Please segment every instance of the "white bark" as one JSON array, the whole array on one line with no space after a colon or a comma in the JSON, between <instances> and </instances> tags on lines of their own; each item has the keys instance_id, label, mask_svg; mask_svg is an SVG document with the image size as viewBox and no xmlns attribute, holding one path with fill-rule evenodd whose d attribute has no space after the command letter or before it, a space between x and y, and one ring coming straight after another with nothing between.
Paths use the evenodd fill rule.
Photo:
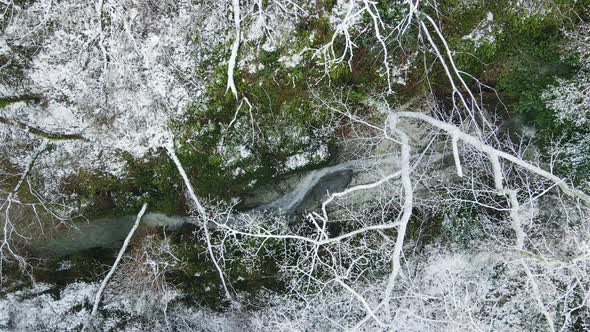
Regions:
<instances>
[{"instance_id":1,"label":"white bark","mask_svg":"<svg viewBox=\"0 0 590 332\"><path fill-rule=\"evenodd\" d=\"M403 189L404 199L402 207L402 213L397 230L396 239L392 259L392 268L381 304L387 309L385 313L390 314L389 303L395 284L396 279L401 270L401 258L408 224L412 215L414 190L412 184L411 179L410 148L409 139L406 133L399 129L393 128L395 132L400 139L401 143L401 161L400 165L401 169L401 180Z\"/></svg>"},{"instance_id":2,"label":"white bark","mask_svg":"<svg viewBox=\"0 0 590 332\"><path fill-rule=\"evenodd\" d=\"M463 172L462 168L461 163L458 146L458 139L456 135L452 135L452 147L454 160L456 167L457 174L459 177L463 177Z\"/></svg>"},{"instance_id":3,"label":"white bark","mask_svg":"<svg viewBox=\"0 0 590 332\"><path fill-rule=\"evenodd\" d=\"M138 227L141 220L147 208L147 203L144 203L141 209L136 218L136 220L133 226L129 232L123 244L113 265L108 273L103 280L95 297L93 308L91 312L90 316L84 330L88 330L92 325L97 313L102 296L105 289L110 279L116 270L127 248L134 233Z\"/></svg>"},{"instance_id":4,"label":"white bark","mask_svg":"<svg viewBox=\"0 0 590 332\"><path fill-rule=\"evenodd\" d=\"M478 138L464 132L459 128L451 124L441 121L422 113L414 112L393 112L394 116L402 118L407 118L421 120L452 135L456 135L458 139L472 146L483 153L491 155L495 155L500 158L504 159L521 167L554 183L561 188L563 192L572 197L577 198L583 201L587 204L590 204L590 196L579 190L570 186L562 179L545 170L526 161L518 157L495 148L485 143Z\"/></svg>"},{"instance_id":5,"label":"white bark","mask_svg":"<svg viewBox=\"0 0 590 332\"><path fill-rule=\"evenodd\" d=\"M237 100L238 97L237 91L234 80L234 72L240 43L241 33L241 28L240 7L239 0L232 0L233 13L234 19L235 31L236 35L232 46L231 53L228 63L227 80L227 84L226 93L229 89Z\"/></svg>"},{"instance_id":6,"label":"white bark","mask_svg":"<svg viewBox=\"0 0 590 332\"><path fill-rule=\"evenodd\" d=\"M202 228L205 236L210 257L219 275L227 299L234 302L227 286L223 272L215 256L208 227L209 219L205 209L196 195L193 186L175 152L171 142L166 148L169 155L175 164L187 188L190 197L193 202L202 221Z\"/></svg>"}]
</instances>

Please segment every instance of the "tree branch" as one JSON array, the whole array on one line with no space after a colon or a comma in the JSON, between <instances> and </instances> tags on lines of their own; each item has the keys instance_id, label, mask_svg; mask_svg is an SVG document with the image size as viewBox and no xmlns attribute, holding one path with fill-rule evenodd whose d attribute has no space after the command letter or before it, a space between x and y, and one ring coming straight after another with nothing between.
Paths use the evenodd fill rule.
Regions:
<instances>
[{"instance_id":1,"label":"tree branch","mask_svg":"<svg viewBox=\"0 0 590 332\"><path fill-rule=\"evenodd\" d=\"M87 332L92 324L93 326L95 316L96 316L98 309L102 296L107 284L117 268L119 263L127 248L134 233L138 227L141 220L147 208L147 203L144 203L140 211L137 216L136 220L133 226L129 232L117 257L114 263L109 272L102 281L98 291L95 297L93 308L90 316L83 330Z\"/></svg>"}]
</instances>

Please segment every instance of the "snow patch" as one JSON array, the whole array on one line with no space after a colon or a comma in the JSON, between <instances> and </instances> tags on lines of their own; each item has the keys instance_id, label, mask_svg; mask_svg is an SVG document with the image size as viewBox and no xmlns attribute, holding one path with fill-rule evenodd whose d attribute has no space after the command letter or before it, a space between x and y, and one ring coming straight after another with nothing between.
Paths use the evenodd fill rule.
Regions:
<instances>
[{"instance_id":1,"label":"snow patch","mask_svg":"<svg viewBox=\"0 0 590 332\"><path fill-rule=\"evenodd\" d=\"M494 28L495 29L493 12L488 12L486 18L479 23L473 31L469 34L462 37L463 40L467 40L473 42L476 49L485 44L490 44L495 42Z\"/></svg>"}]
</instances>

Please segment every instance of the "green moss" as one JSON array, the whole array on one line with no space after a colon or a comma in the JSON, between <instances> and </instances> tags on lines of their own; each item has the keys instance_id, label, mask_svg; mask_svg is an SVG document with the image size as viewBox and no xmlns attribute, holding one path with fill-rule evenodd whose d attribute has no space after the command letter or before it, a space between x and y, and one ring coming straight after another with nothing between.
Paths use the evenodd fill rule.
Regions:
<instances>
[{"instance_id":1,"label":"green moss","mask_svg":"<svg viewBox=\"0 0 590 332\"><path fill-rule=\"evenodd\" d=\"M0 98L0 108L3 108L13 103L18 102L24 101L25 102L36 102L36 103L40 102L40 97L35 95L23 95L19 96L16 96Z\"/></svg>"},{"instance_id":2,"label":"green moss","mask_svg":"<svg viewBox=\"0 0 590 332\"><path fill-rule=\"evenodd\" d=\"M11 104L12 102L13 101L1 100L0 101L0 108L3 108Z\"/></svg>"},{"instance_id":3,"label":"green moss","mask_svg":"<svg viewBox=\"0 0 590 332\"><path fill-rule=\"evenodd\" d=\"M107 215L133 215L137 213L144 202L150 206L150 210L168 213L185 213L185 207L182 192L181 182L176 168L165 153L160 153L142 160L136 160L127 156L128 165L126 177L120 178L102 172L82 170L75 175L68 178L65 182L64 190L66 194L75 194L79 203L89 203L83 210L86 217L91 218L101 217Z\"/></svg>"},{"instance_id":4,"label":"green moss","mask_svg":"<svg viewBox=\"0 0 590 332\"><path fill-rule=\"evenodd\" d=\"M242 241L242 246L250 246L256 254L254 260L246 257L243 251L225 242L225 256L224 274L226 281L242 298L244 303L255 305L256 296L262 291L272 291L283 292L286 288L280 278L279 269L279 263L282 257L276 248L280 247L278 242L268 241L261 247L261 241ZM203 241L203 237L197 237L187 234L177 235L175 248L176 248L175 256L182 259L180 270L171 273L170 280L184 290L190 300L217 310L222 310L229 304L225 300L221 281L218 273L208 253L206 245Z\"/></svg>"},{"instance_id":5,"label":"green moss","mask_svg":"<svg viewBox=\"0 0 590 332\"><path fill-rule=\"evenodd\" d=\"M504 24L505 30L498 42L498 49L502 51L503 64L500 68L498 79L498 89L507 96L506 100L513 105L514 112L523 114L525 120L540 129L540 133L546 136L556 129L552 113L546 107L541 95L546 88L555 82L557 78L566 78L572 76L578 66L575 59L562 56L560 49L563 38L560 28L561 24L550 17L542 17L534 16L529 18L516 20L511 24Z\"/></svg>"},{"instance_id":6,"label":"green moss","mask_svg":"<svg viewBox=\"0 0 590 332\"><path fill-rule=\"evenodd\" d=\"M312 16L306 20L302 20L297 26L295 38L295 44L290 46L294 49L302 49L306 46L313 48L319 48L321 47L332 38L333 32L330 27L328 18L324 16ZM313 38L311 41L310 38L313 34Z\"/></svg>"},{"instance_id":7,"label":"green moss","mask_svg":"<svg viewBox=\"0 0 590 332\"><path fill-rule=\"evenodd\" d=\"M65 257L56 257L43 261L32 270L36 282L44 282L53 285L49 292L58 296L65 287L73 282L95 282L102 279L115 259L116 251L111 249L97 248L85 250ZM69 268L65 269L59 269L63 262L68 262Z\"/></svg>"},{"instance_id":8,"label":"green moss","mask_svg":"<svg viewBox=\"0 0 590 332\"><path fill-rule=\"evenodd\" d=\"M226 93L226 68L219 67L214 76L215 83L210 86L206 93L207 104L195 105L188 110L188 120L176 125L180 145L178 154L190 177L197 183L196 190L201 194L223 199L229 199L250 190L255 186L263 185L272 181L281 174L287 171L287 162L290 156L298 154L311 154L332 141L328 132L320 130L329 123L332 115L330 111L314 104L312 94L321 92L307 86L311 77L319 77L319 70L313 66L304 64L301 68L285 68L278 60L282 52L277 51L270 52L259 51L258 59L265 67L253 74L243 71L237 72L234 79L238 90L253 105L252 110L242 99L236 100L231 93ZM326 159L311 161L316 167L326 162ZM234 118L236 118L229 130L227 128Z\"/></svg>"},{"instance_id":9,"label":"green moss","mask_svg":"<svg viewBox=\"0 0 590 332\"><path fill-rule=\"evenodd\" d=\"M475 2L468 6L457 0L441 1L438 9L442 14L442 28L451 49L455 52L454 59L460 69L474 76L487 85L496 89L511 113L502 115L508 118L518 115L528 125L536 126L541 136L548 137L557 132L557 128L551 112L546 108L541 96L542 92L558 78L569 78L579 66L574 59L561 53L561 47L564 40L562 29L575 26L574 22L580 22L576 13L582 8L572 2L558 2L551 4L552 10L542 15L523 15L513 2L505 0ZM488 13L493 13L493 40L478 45L462 37L470 33L487 17ZM441 65L435 67L430 80L436 95L447 96L451 92L446 75ZM484 91L483 99L488 109L494 109L497 104L495 93ZM464 79L477 91L477 83L465 74ZM485 97L486 93L494 96Z\"/></svg>"},{"instance_id":10,"label":"green moss","mask_svg":"<svg viewBox=\"0 0 590 332\"><path fill-rule=\"evenodd\" d=\"M410 220L406 231L408 238L416 241L422 245L434 242L435 240L440 238L442 231L441 232L442 227L441 218L437 216L430 215L424 211L414 211Z\"/></svg>"}]
</instances>

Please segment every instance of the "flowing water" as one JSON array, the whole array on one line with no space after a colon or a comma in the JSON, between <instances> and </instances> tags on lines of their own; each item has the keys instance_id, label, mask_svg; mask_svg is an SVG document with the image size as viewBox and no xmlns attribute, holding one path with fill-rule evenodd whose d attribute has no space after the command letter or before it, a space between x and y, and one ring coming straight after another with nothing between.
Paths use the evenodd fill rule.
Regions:
<instances>
[{"instance_id":1,"label":"flowing water","mask_svg":"<svg viewBox=\"0 0 590 332\"><path fill-rule=\"evenodd\" d=\"M385 159L377 159L375 160L362 160L345 162L332 166L310 171L304 174L291 190L282 196L270 202L261 202L254 208L241 213L246 214L259 213L263 211L269 211L283 215L290 215L299 214L318 207L328 194L344 190L349 186L355 173L372 166L389 161ZM57 238L50 240L34 249L37 254L44 256L66 256L77 252L94 248L119 248L135 221L136 216L124 216L98 219L87 223L77 224L75 228L64 232ZM169 230L177 230L182 226L191 222L191 218L187 216L172 216L159 213L146 213L141 222L142 227L165 227ZM230 222L239 222L239 218L232 218Z\"/></svg>"},{"instance_id":2,"label":"flowing water","mask_svg":"<svg viewBox=\"0 0 590 332\"><path fill-rule=\"evenodd\" d=\"M135 222L136 216L120 216L122 217L103 218L86 223L77 224L76 227L63 233L58 237L43 244L33 250L43 256L65 256L76 252L94 248L119 248ZM189 222L190 218L185 216L170 216L159 213L147 213L142 218L141 225L145 227L165 227L170 230L174 230L178 229L183 225Z\"/></svg>"}]
</instances>

